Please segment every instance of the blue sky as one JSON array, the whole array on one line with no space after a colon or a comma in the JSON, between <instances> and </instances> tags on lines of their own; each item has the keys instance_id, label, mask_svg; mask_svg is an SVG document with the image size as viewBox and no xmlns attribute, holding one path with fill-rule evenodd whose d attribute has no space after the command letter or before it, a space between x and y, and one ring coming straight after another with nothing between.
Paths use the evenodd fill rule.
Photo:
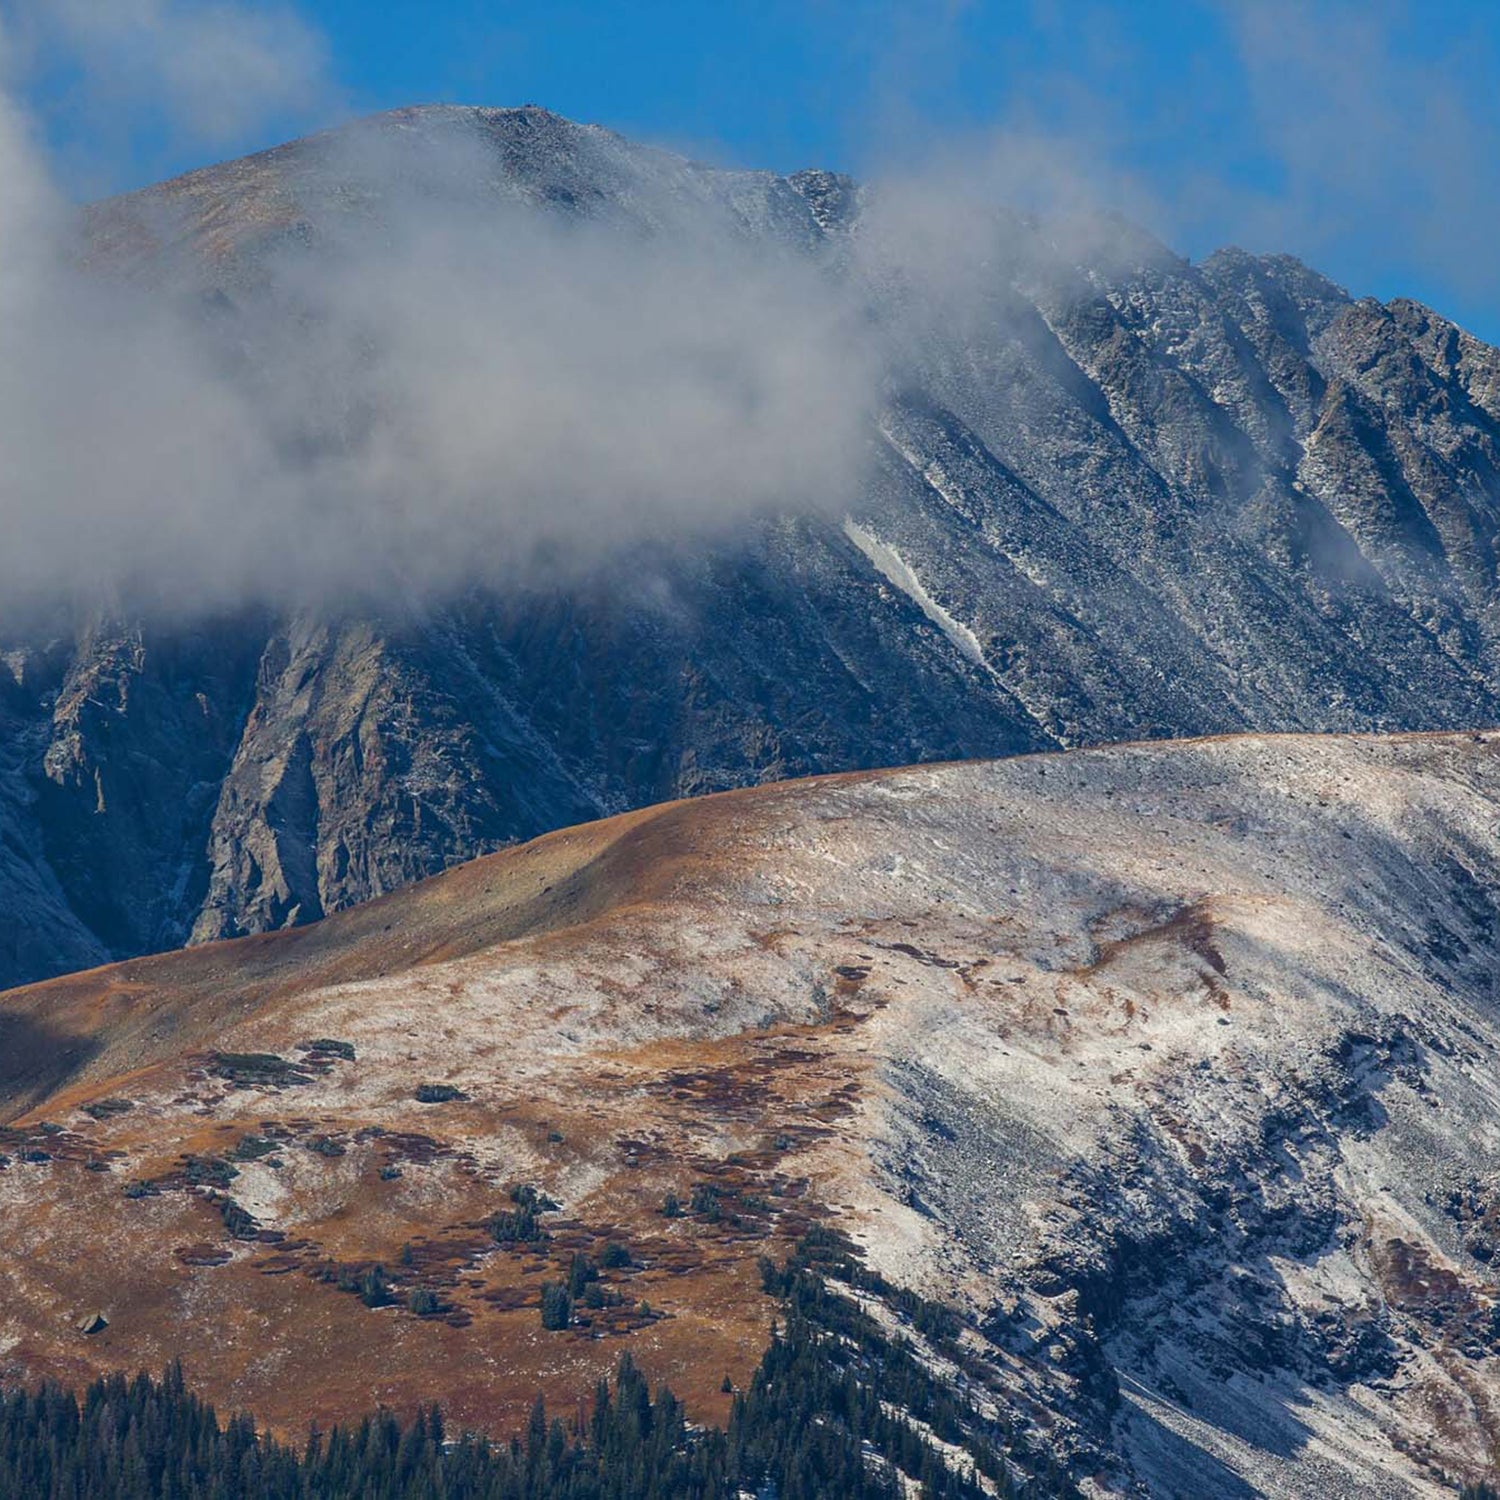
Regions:
<instances>
[{"instance_id":1,"label":"blue sky","mask_svg":"<svg viewBox=\"0 0 1500 1500\"><path fill-rule=\"evenodd\" d=\"M355 113L415 102L534 103L721 161L786 170L817 163L869 175L966 152L1025 163L1004 189L1047 199L1059 182L1133 214L1191 256L1228 242L1295 252L1358 292L1423 298L1490 339L1500 341L1500 271L1492 251L1500 221L1500 9L1492 1L1404 5L1391 0L1153 0L1108 4L1093 0L909 0L905 5L816 0L704 4L427 0L303 0L297 15L323 56L315 85L207 138L154 105L147 76L132 114L124 69L95 59L92 75L63 49L42 50L29 75L28 94L75 190L127 186ZM128 0L160 21L198 0ZM90 87L110 95L110 112L85 107ZM14 0L21 11L45 10L50 0Z\"/></svg>"}]
</instances>

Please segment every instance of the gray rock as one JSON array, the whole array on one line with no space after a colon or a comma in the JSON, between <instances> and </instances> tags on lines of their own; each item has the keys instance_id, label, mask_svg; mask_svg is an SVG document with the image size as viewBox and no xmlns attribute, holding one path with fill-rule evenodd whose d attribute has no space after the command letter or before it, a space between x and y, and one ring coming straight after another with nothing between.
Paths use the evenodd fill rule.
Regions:
<instances>
[{"instance_id":1,"label":"gray rock","mask_svg":"<svg viewBox=\"0 0 1500 1500\"><path fill-rule=\"evenodd\" d=\"M1083 257L1019 219L980 316L927 326L873 431L871 479L847 519L785 515L719 541L627 560L628 584L593 580L550 592L475 593L440 607L238 618L183 628L96 617L0 644L0 984L120 956L309 920L515 840L605 812L777 777L1118 740L1256 730L1465 727L1500 721L1500 626L1495 587L1500 496L1500 355L1417 303L1358 300L1291 259L1222 251L1195 267L1127 226L1106 226ZM530 109L401 111L358 127L386 133L421 190L487 195L657 234L704 201L727 207L748 237L829 257L830 274L853 275L870 195L842 176L720 172ZM197 173L90 211L95 248L153 276L211 283L226 320L265 306L270 250L366 230L378 217L378 192L335 133ZM472 182L429 182L427 143L456 136L479 148ZM902 299L875 279L875 314L898 325Z\"/></svg>"}]
</instances>

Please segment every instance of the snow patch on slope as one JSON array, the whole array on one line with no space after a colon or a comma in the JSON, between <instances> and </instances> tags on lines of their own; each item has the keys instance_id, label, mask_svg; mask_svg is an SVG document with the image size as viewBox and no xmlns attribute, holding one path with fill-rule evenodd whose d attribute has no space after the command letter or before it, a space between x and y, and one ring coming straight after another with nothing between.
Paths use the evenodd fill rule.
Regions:
<instances>
[{"instance_id":1,"label":"snow patch on slope","mask_svg":"<svg viewBox=\"0 0 1500 1500\"><path fill-rule=\"evenodd\" d=\"M842 530L887 581L907 595L922 611L927 618L940 629L966 658L989 673L995 675L974 632L953 616L934 599L896 548L883 541L846 515Z\"/></svg>"}]
</instances>

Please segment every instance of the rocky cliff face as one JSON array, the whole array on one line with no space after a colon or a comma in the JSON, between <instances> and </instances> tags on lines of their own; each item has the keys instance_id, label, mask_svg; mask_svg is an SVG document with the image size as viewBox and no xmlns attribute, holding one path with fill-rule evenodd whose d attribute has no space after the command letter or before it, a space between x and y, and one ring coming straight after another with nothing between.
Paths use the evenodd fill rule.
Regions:
<instances>
[{"instance_id":1,"label":"rocky cliff face","mask_svg":"<svg viewBox=\"0 0 1500 1500\"><path fill-rule=\"evenodd\" d=\"M659 799L811 772L1225 730L1471 727L1500 719L1496 549L1500 480L1500 355L1415 303L1356 300L1296 262L1226 251L1194 266L1120 225L1078 242L1021 220L961 318L925 320L872 431L868 482L846 516L785 516L696 547L630 560L619 581L468 596L439 607L249 616L188 628L103 617L10 641L0 656L0 983L123 954L303 921L543 829ZM867 193L836 176L714 172L534 110L408 111L362 127L399 137L419 176L424 140L460 136L483 154L472 192L655 232L643 202L726 202L749 236L825 258L832 275L869 275L857 250L874 217ZM95 253L212 289L220 317L255 316L265 305L268 249L359 221L371 192L334 136L206 170L92 212ZM923 290L869 277L871 314L896 327Z\"/></svg>"}]
</instances>

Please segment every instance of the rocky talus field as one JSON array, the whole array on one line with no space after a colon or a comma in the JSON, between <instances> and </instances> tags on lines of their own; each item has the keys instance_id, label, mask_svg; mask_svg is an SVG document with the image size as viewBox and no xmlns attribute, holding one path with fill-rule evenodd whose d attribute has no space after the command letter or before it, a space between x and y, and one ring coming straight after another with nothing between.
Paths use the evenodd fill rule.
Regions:
<instances>
[{"instance_id":1,"label":"rocky talus field","mask_svg":"<svg viewBox=\"0 0 1500 1500\"><path fill-rule=\"evenodd\" d=\"M0 638L0 983L15 983L172 946L294 926L548 830L666 799L812 773L1230 731L1457 729L1500 723L1496 542L1500 488L1500 354L1415 302L1357 299L1293 259L1226 250L1194 265L1126 224L1063 227L1000 215L996 253L956 314L928 285L943 267L881 260L879 193L832 174L719 171L535 109L410 109L189 175L88 211L91 264L198 299L231 360L297 323L286 277L380 236L391 171L479 217L502 208L670 242L711 212L749 247L801 256L886 333L897 360L869 422L866 476L849 507L768 515L728 536L635 550L606 575L369 607L254 609L172 623L88 604ZM972 237L935 207L923 230L935 255Z\"/></svg>"},{"instance_id":2,"label":"rocky talus field","mask_svg":"<svg viewBox=\"0 0 1500 1500\"><path fill-rule=\"evenodd\" d=\"M717 1422L762 1355L776 1310L758 1268L816 1228L851 1235L880 1294L844 1286L963 1398L968 1419L1025 1462L1055 1459L1090 1497L1439 1497L1488 1469L1500 1440L1500 967L1500 735L1218 737L827 777L663 805L544 836L309 926L119 964L0 994L0 1374L66 1379L182 1358L193 1387L280 1430L440 1398L456 1424L514 1432L537 1389L565 1413L626 1350L685 1399L693 1420ZM543 1282L565 1283L579 1252L598 1270L565 1328L542 1326ZM961 1321L931 1340L906 1291L949 1305Z\"/></svg>"}]
</instances>

